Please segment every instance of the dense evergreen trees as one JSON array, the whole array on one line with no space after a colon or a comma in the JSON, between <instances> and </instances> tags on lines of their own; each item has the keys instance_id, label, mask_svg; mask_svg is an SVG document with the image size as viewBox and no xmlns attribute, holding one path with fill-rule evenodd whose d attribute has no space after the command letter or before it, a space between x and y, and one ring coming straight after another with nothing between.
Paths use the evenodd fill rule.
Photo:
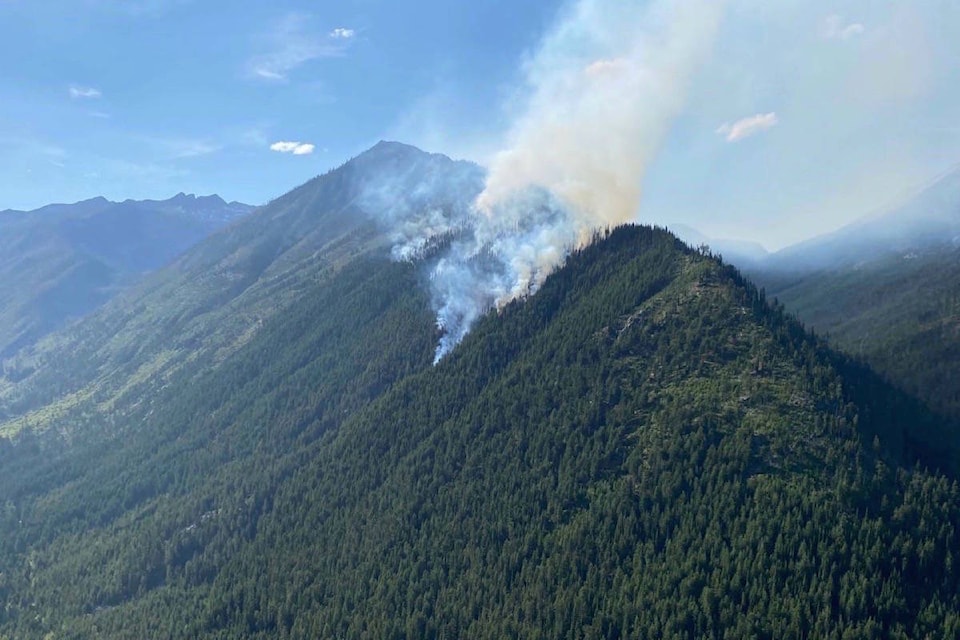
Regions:
<instances>
[{"instance_id":1,"label":"dense evergreen trees","mask_svg":"<svg viewBox=\"0 0 960 640\"><path fill-rule=\"evenodd\" d=\"M953 480L956 449L944 423L857 362L833 352L728 266L687 248L661 230L626 226L577 253L533 296L487 316L448 358L430 367L435 334L417 266L362 256L343 264L221 361L199 361L170 378L151 398L116 415L103 406L89 420L113 420L111 440L81 437L62 454L21 443L0 472L0 633L13 637L399 638L528 637L802 638L955 637L960 633L960 570L957 566L960 490Z\"/></svg>"},{"instance_id":2,"label":"dense evergreen trees","mask_svg":"<svg viewBox=\"0 0 960 640\"><path fill-rule=\"evenodd\" d=\"M768 292L783 301L789 310L822 333L828 334L834 345L865 360L897 385L924 401L935 410L960 420L960 250L950 245L868 260L861 264L795 273L760 269L751 274L766 286Z\"/></svg>"}]
</instances>

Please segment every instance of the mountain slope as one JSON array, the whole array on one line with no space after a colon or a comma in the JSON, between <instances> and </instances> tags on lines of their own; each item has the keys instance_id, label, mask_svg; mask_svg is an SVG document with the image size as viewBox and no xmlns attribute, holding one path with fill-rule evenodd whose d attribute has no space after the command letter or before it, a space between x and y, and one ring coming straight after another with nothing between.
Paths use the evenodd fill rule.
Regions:
<instances>
[{"instance_id":1,"label":"mountain slope","mask_svg":"<svg viewBox=\"0 0 960 640\"><path fill-rule=\"evenodd\" d=\"M960 249L941 249L881 260L855 268L786 275L760 272L754 275L768 291L817 331L828 334L832 342L849 353L863 358L901 387L921 398L933 408L955 419L960 418Z\"/></svg>"},{"instance_id":2,"label":"mountain slope","mask_svg":"<svg viewBox=\"0 0 960 640\"><path fill-rule=\"evenodd\" d=\"M954 419L960 419L960 171L945 176L889 213L869 218L832 235L801 244L773 255L766 262L749 266L750 275L810 326L828 335L837 346L864 359L903 388Z\"/></svg>"},{"instance_id":3,"label":"mountain slope","mask_svg":"<svg viewBox=\"0 0 960 640\"><path fill-rule=\"evenodd\" d=\"M851 267L925 251L951 249L960 246L960 168L946 174L888 209L856 221L832 233L790 246L768 256L761 265L764 270L775 272L800 272Z\"/></svg>"},{"instance_id":4,"label":"mountain slope","mask_svg":"<svg viewBox=\"0 0 960 640\"><path fill-rule=\"evenodd\" d=\"M163 385L183 368L196 372L213 367L253 337L271 317L296 303L307 291L335 276L343 266L356 258L389 248L394 240L392 231L424 210L453 210L480 191L483 173L478 167L396 143L383 142L337 169L302 185L206 240L109 303L84 322L6 360L0 384L0 433L13 434L28 428L74 432L105 408L118 415ZM113 424L115 419L94 422Z\"/></svg>"},{"instance_id":5,"label":"mountain slope","mask_svg":"<svg viewBox=\"0 0 960 640\"><path fill-rule=\"evenodd\" d=\"M67 323L92 311L142 274L160 267L206 236L252 210L249 206L234 202L228 204L217 196L199 197L180 194L166 201L126 201L117 203L98 198L69 205L52 205L30 212L0 211L0 358L7 357Z\"/></svg>"},{"instance_id":6,"label":"mountain slope","mask_svg":"<svg viewBox=\"0 0 960 640\"><path fill-rule=\"evenodd\" d=\"M825 635L839 626L870 628L869 610L853 598L871 599L892 587L901 598L900 576L877 560L852 559L820 538L827 531L857 548L880 543L895 530L879 526L886 514L877 513L856 528L848 518L871 503L871 492L895 491L889 470L864 483L849 457L860 449L852 426L881 428L850 405L828 355L716 265L677 250L669 235L623 229L571 261L531 302L511 306L476 329L448 362L407 382L341 429L335 441L278 494L275 518L259 525L264 532L213 586L212 637L291 635L509 637L684 637ZM899 614L881 603L885 629L912 624L908 606ZM229 603L260 602L254 615L237 621ZM955 599L950 587L925 591L926 605ZM879 574L876 593L840 581ZM297 555L290 538L319 553ZM820 606L834 588L835 609ZM895 413L890 407L873 406L877 416ZM945 553L950 537L932 542Z\"/></svg>"},{"instance_id":7,"label":"mountain slope","mask_svg":"<svg viewBox=\"0 0 960 640\"><path fill-rule=\"evenodd\" d=\"M431 368L435 332L417 264L387 260L385 246L354 257L306 290L215 365L171 372L163 385L119 417L110 446L83 442L54 461L38 465L28 436L5 458L0 483L7 500L0 533L0 632L17 637L311 637L840 637L955 635L960 629L956 551L960 517L957 485L932 471L898 469L897 464L948 450L930 414L859 366L826 349L728 267L688 249L665 231L622 227L575 255L533 296L487 316L450 356Z\"/></svg>"}]
</instances>

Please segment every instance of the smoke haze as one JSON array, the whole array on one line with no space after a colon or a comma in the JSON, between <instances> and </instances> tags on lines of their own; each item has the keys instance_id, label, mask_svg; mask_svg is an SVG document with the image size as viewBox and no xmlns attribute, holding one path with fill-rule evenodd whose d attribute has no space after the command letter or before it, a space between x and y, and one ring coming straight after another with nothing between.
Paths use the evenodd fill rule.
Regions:
<instances>
[{"instance_id":1,"label":"smoke haze","mask_svg":"<svg viewBox=\"0 0 960 640\"><path fill-rule=\"evenodd\" d=\"M526 97L502 148L491 161L485 186L466 215L421 214L418 219L407 218L393 256L408 259L417 254L433 235L456 231L456 239L432 267L431 280L438 327L443 333L435 358L439 360L462 339L482 313L537 290L547 275L561 264L570 251L588 241L593 231L634 220L639 207L643 177L675 117L683 110L688 82L711 48L720 19L722 3L711 0L656 0L642 3L617 0L581 0L570 5L525 65Z\"/></svg>"},{"instance_id":2,"label":"smoke haze","mask_svg":"<svg viewBox=\"0 0 960 640\"><path fill-rule=\"evenodd\" d=\"M535 291L572 250L588 241L593 230L637 220L667 224L684 222L708 235L763 240L770 249L829 230L895 200L903 192L956 162L956 90L956 28L960 12L953 3L925 0L909 3L848 3L841 16L828 0L765 2L758 0L651 0L578 0L570 2L522 65L523 82L497 152L487 155L487 173L457 192L459 204L413 210L392 227L396 259L416 259L446 236L445 250L429 252L432 295L442 336L437 352L438 361L464 337L482 313Z\"/></svg>"},{"instance_id":3,"label":"smoke haze","mask_svg":"<svg viewBox=\"0 0 960 640\"><path fill-rule=\"evenodd\" d=\"M507 147L494 157L485 191L478 200L479 208L488 212L515 191L529 185L540 185L560 197L572 210L577 221L586 228L624 223L636 215L643 175L655 155L674 117L682 110L688 84L694 71L708 54L718 26L722 2L662 0L648 3L607 0L582 0L569 8L554 31L548 35L525 69L530 90L529 102L508 135Z\"/></svg>"}]
</instances>

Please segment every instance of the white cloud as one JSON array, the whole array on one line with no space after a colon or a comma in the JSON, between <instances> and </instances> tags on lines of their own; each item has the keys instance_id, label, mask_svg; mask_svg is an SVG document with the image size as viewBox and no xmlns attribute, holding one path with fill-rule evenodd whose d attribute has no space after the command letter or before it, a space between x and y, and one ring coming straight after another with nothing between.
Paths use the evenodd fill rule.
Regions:
<instances>
[{"instance_id":1,"label":"white cloud","mask_svg":"<svg viewBox=\"0 0 960 640\"><path fill-rule=\"evenodd\" d=\"M210 154L220 150L220 146L205 140L174 140L169 142L169 146L175 158L185 158L196 157Z\"/></svg>"},{"instance_id":2,"label":"white cloud","mask_svg":"<svg viewBox=\"0 0 960 640\"><path fill-rule=\"evenodd\" d=\"M93 99L100 98L102 95L101 91L92 87L84 87L75 85L69 86L69 94L72 99Z\"/></svg>"},{"instance_id":3,"label":"white cloud","mask_svg":"<svg viewBox=\"0 0 960 640\"><path fill-rule=\"evenodd\" d=\"M264 127L259 125L246 128L239 132L238 136L241 143L245 145L257 147L262 147L269 144L269 140Z\"/></svg>"},{"instance_id":4,"label":"white cloud","mask_svg":"<svg viewBox=\"0 0 960 640\"><path fill-rule=\"evenodd\" d=\"M211 154L220 150L222 146L208 139L170 136L146 135L136 135L132 137L141 145L146 145L152 149L152 155L169 159L193 158Z\"/></svg>"},{"instance_id":5,"label":"white cloud","mask_svg":"<svg viewBox=\"0 0 960 640\"><path fill-rule=\"evenodd\" d=\"M841 38L845 40L851 37L859 35L865 32L865 28L863 25L858 23L854 23L844 28L840 33Z\"/></svg>"},{"instance_id":6,"label":"white cloud","mask_svg":"<svg viewBox=\"0 0 960 640\"><path fill-rule=\"evenodd\" d=\"M252 69L253 74L260 78L271 80L286 80L286 75L267 66L257 66Z\"/></svg>"},{"instance_id":7,"label":"white cloud","mask_svg":"<svg viewBox=\"0 0 960 640\"><path fill-rule=\"evenodd\" d=\"M739 141L773 127L780 123L776 113L772 112L764 114L758 114L740 119L732 123L725 123L716 129L716 133L725 137L726 141L731 143Z\"/></svg>"},{"instance_id":8,"label":"white cloud","mask_svg":"<svg viewBox=\"0 0 960 640\"><path fill-rule=\"evenodd\" d=\"M18 153L31 154L42 156L46 158L59 159L66 158L68 154L67 150L55 143L48 142L48 141L31 137L7 136L0 134L0 148L8 149L11 148L16 149Z\"/></svg>"},{"instance_id":9,"label":"white cloud","mask_svg":"<svg viewBox=\"0 0 960 640\"><path fill-rule=\"evenodd\" d=\"M297 141L279 141L270 145L271 150L283 153L291 153L294 155L307 155L313 153L315 149L315 145L311 143L304 143Z\"/></svg>"},{"instance_id":10,"label":"white cloud","mask_svg":"<svg viewBox=\"0 0 960 640\"><path fill-rule=\"evenodd\" d=\"M67 156L67 151L63 148L54 144L38 143L36 146L36 150L40 153L47 156L57 158L63 158Z\"/></svg>"},{"instance_id":11,"label":"white cloud","mask_svg":"<svg viewBox=\"0 0 960 640\"><path fill-rule=\"evenodd\" d=\"M855 22L847 23L842 16L835 14L831 14L825 18L821 26L820 34L824 39L840 40L845 41L855 37L861 35L865 32L865 28L863 24Z\"/></svg>"},{"instance_id":12,"label":"white cloud","mask_svg":"<svg viewBox=\"0 0 960 640\"><path fill-rule=\"evenodd\" d=\"M354 30L341 27L322 35L311 29L311 18L305 14L292 13L287 15L277 23L271 31L262 37L264 51L250 59L247 64L247 73L254 78L277 82L287 81L291 72L304 64L317 59L342 56L355 34Z\"/></svg>"}]
</instances>

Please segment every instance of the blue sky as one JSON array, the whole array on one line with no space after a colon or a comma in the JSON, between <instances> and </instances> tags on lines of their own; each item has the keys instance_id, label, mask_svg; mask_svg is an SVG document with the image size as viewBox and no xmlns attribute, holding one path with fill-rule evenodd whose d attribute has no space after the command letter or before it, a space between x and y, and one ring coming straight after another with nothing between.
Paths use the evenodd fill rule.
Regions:
<instances>
[{"instance_id":1,"label":"blue sky","mask_svg":"<svg viewBox=\"0 0 960 640\"><path fill-rule=\"evenodd\" d=\"M332 2L179 0L0 0L0 155L0 170L6 177L0 189L0 209L34 207L50 201L69 201L101 194L114 198L165 197L177 192L217 192L228 198L260 203L347 159L384 137L401 137L402 129L415 126L423 133L428 123L416 115L417 110L441 111L452 130L462 122L483 122L482 127L497 128L499 103L516 78L517 63L524 49L534 43L552 14L550 2L524 3L482 1L458 4L435 0L413 3L373 0ZM300 155L270 151L275 142L301 142Z\"/></svg>"},{"instance_id":2,"label":"blue sky","mask_svg":"<svg viewBox=\"0 0 960 640\"><path fill-rule=\"evenodd\" d=\"M269 200L387 137L483 162L499 149L523 105L530 57L554 25L564 2L346 0L341 2L184 0L0 0L0 208L25 208L104 195L112 199L168 197L177 192L212 193L256 204ZM884 205L960 162L960 4L941 0L881 3L865 0L728 0L720 29L685 91L685 101L644 169L640 221L683 222L714 236L755 239L773 248L829 230Z\"/></svg>"}]
</instances>

